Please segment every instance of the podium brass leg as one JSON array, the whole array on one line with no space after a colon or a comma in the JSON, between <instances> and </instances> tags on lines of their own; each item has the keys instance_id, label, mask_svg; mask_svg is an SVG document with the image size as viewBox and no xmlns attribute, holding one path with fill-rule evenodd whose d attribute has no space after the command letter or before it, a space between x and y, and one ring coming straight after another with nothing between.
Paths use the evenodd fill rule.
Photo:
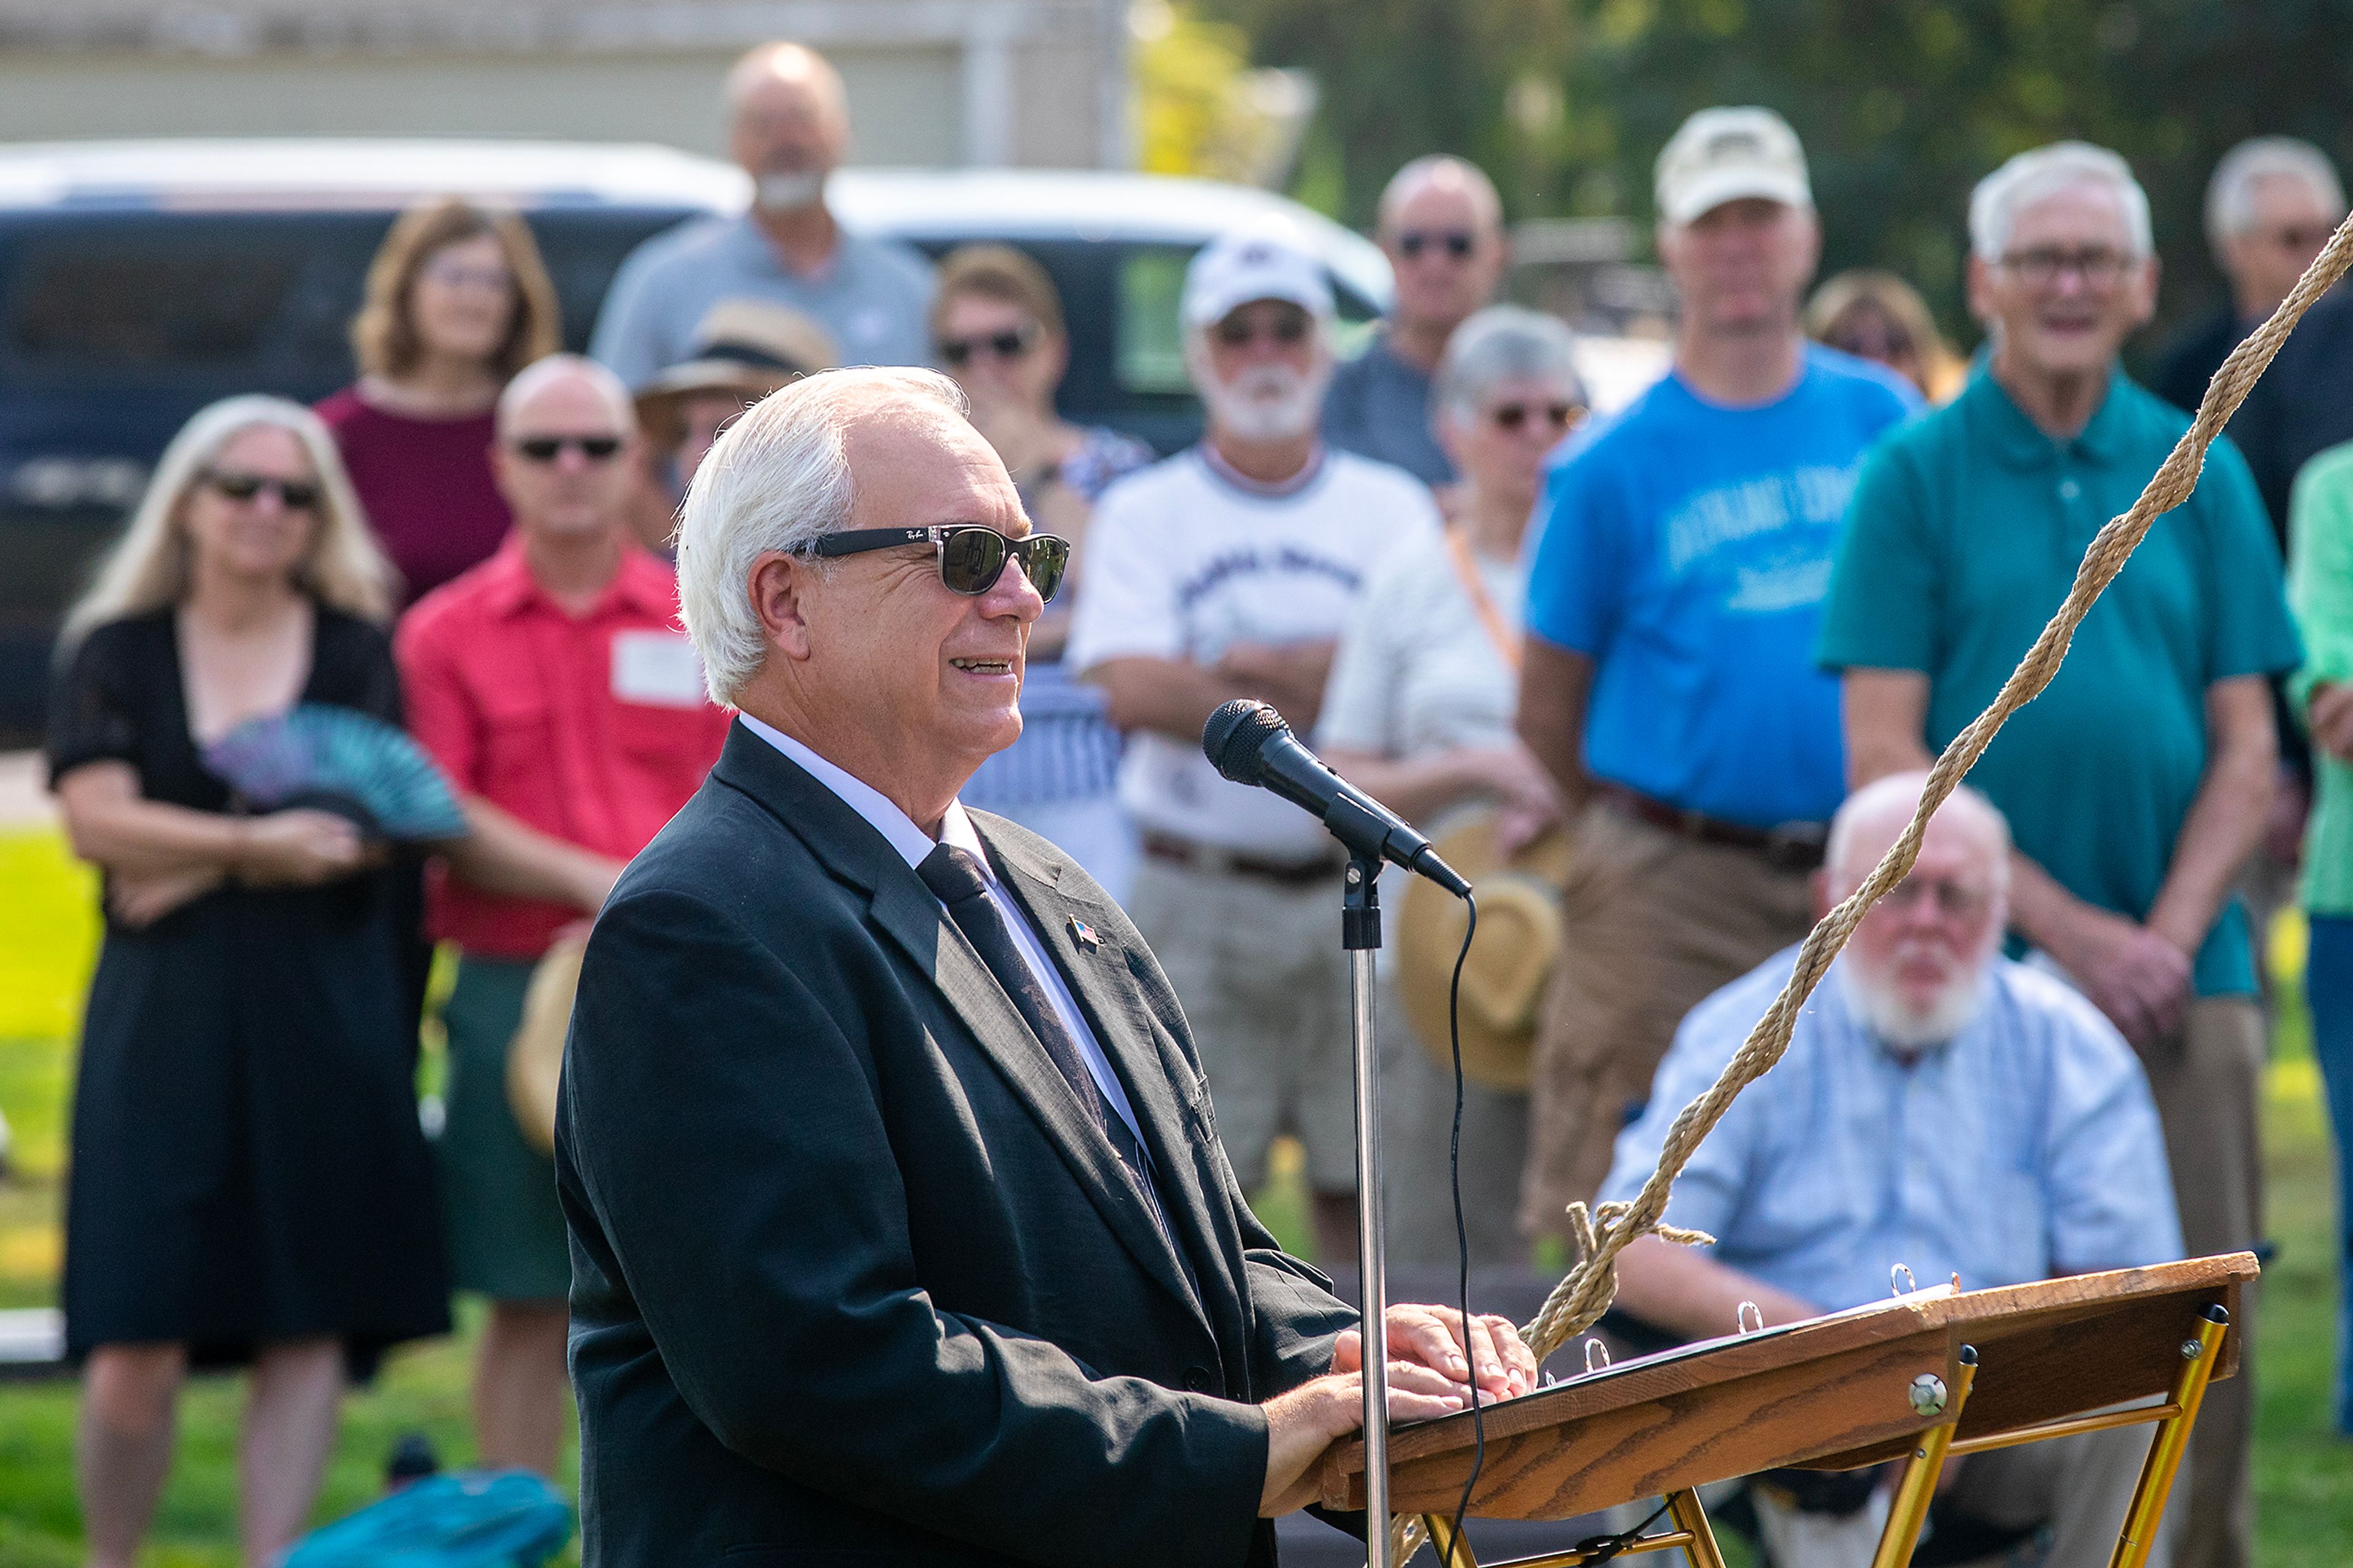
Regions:
<instances>
[{"instance_id":1,"label":"podium brass leg","mask_svg":"<svg viewBox=\"0 0 2353 1568\"><path fill-rule=\"evenodd\" d=\"M1902 1472L1872 1568L1906 1568L1924 1528L1941 1470L1976 1373L1975 1352L1964 1345L1960 1355L1956 1382L1941 1424L1923 1433L1914 1455Z\"/></svg>"},{"instance_id":2,"label":"podium brass leg","mask_svg":"<svg viewBox=\"0 0 2353 1568\"><path fill-rule=\"evenodd\" d=\"M1576 1548L1513 1560L1500 1568L1572 1568L1621 1555L1635 1555L1681 1547L1692 1568L1726 1568L1696 1491L1688 1489L1670 1495L1665 1506L1677 1529L1641 1537L1620 1547L1616 1538L1604 1538L1605 1545L1591 1542ZM1449 1516L1427 1515L1422 1517L1431 1543L1437 1548L1440 1568L1479 1568L1467 1541L1456 1537Z\"/></svg>"},{"instance_id":3,"label":"podium brass leg","mask_svg":"<svg viewBox=\"0 0 2353 1568\"><path fill-rule=\"evenodd\" d=\"M1674 1494L1668 1500L1670 1515L1680 1529L1692 1538L1683 1544L1683 1551L1693 1568L1726 1568L1696 1490L1687 1489Z\"/></svg>"},{"instance_id":4,"label":"podium brass leg","mask_svg":"<svg viewBox=\"0 0 2353 1568\"><path fill-rule=\"evenodd\" d=\"M1479 1568L1467 1540L1455 1535L1451 1516L1430 1514L1423 1516L1427 1535L1437 1551L1440 1568Z\"/></svg>"},{"instance_id":5,"label":"podium brass leg","mask_svg":"<svg viewBox=\"0 0 2353 1568\"><path fill-rule=\"evenodd\" d=\"M2204 1392L2217 1363L2217 1350L2229 1328L2228 1312L2219 1305L2206 1309L2195 1337L2182 1344L2185 1363L2179 1376L2172 1401L2179 1413L2159 1422L2111 1563L2111 1568L2142 1568L2155 1542L2164 1509Z\"/></svg>"}]
</instances>

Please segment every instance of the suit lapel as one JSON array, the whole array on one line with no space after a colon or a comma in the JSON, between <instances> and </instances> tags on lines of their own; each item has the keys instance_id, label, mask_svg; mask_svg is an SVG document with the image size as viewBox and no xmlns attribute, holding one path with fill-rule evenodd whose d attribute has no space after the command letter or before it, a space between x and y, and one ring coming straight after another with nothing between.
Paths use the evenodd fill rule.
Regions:
<instances>
[{"instance_id":1,"label":"suit lapel","mask_svg":"<svg viewBox=\"0 0 2353 1568\"><path fill-rule=\"evenodd\" d=\"M838 795L771 744L736 722L712 777L759 803L842 879L869 892L875 923L932 982L1058 1149L1083 1190L1141 1267L1198 1317L1203 1310L1113 1150L994 976L892 843ZM1081 984L1062 950L1071 940L1031 903L1020 883L1008 881L1037 930L1049 935L1049 943L1145 1124L1146 1145L1156 1163L1185 1173L1187 1202L1165 1202L1173 1225L1198 1223L1198 1191L1190 1157L1175 1158L1164 1131L1179 1126L1164 1110L1173 1103L1163 1071L1138 1072L1133 1060L1122 1060L1124 1029L1106 1027L1110 1019L1126 1016ZM1158 1085L1158 1098L1139 1097L1138 1080ZM984 834L985 844L1003 866L1002 846Z\"/></svg>"},{"instance_id":2,"label":"suit lapel","mask_svg":"<svg viewBox=\"0 0 2353 1568\"><path fill-rule=\"evenodd\" d=\"M1176 1257L1169 1250L1117 1154L994 976L915 874L900 862L901 877L885 876L875 889L872 910L878 924L926 973L1053 1142L1096 1206L1139 1265L1191 1311L1201 1313Z\"/></svg>"},{"instance_id":3,"label":"suit lapel","mask_svg":"<svg viewBox=\"0 0 2353 1568\"><path fill-rule=\"evenodd\" d=\"M1206 1310L1233 1321L1215 1323L1221 1346L1240 1342L1239 1289L1227 1267L1228 1239L1210 1218L1223 1208L1209 1202L1186 1108L1178 1102L1176 1084L1191 1073L1166 1059L1147 1008L1129 970L1125 944L1114 934L1109 909L1061 889L1058 865L1033 858L977 817L975 823L1010 893L1041 937L1123 1085L1164 1189L1163 1206L1178 1245L1186 1247L1208 1295L1213 1276L1222 1287L1217 1301L1201 1303ZM1086 921L1095 942L1092 951L1082 947L1071 922L1073 917ZM1239 1234L1230 1239L1239 1254Z\"/></svg>"}]
</instances>

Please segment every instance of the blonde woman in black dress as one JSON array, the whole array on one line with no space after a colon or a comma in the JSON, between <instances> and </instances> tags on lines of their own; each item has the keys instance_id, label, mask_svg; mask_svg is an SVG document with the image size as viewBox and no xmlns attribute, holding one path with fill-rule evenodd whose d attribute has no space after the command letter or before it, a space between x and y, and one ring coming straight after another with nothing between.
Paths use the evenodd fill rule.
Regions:
<instances>
[{"instance_id":1,"label":"blonde woman in black dress","mask_svg":"<svg viewBox=\"0 0 2353 1568\"><path fill-rule=\"evenodd\" d=\"M400 877L343 816L305 809L248 815L202 761L202 747L244 721L304 702L339 704L398 722L399 693L385 630L394 585L322 423L304 408L275 398L239 397L203 410L165 451L147 496L68 624L51 709L49 773L75 851L104 872L106 936L88 1002L75 1101L63 1297L69 1352L84 1368L78 1462L90 1563L130 1565L169 1471L178 1390L190 1367L241 1363L250 1369L239 1454L244 1560L260 1563L302 1531L331 1447L345 1378L395 1342L447 1330L446 1292L428 1160L414 1110L416 1012Z\"/></svg>"}]
</instances>

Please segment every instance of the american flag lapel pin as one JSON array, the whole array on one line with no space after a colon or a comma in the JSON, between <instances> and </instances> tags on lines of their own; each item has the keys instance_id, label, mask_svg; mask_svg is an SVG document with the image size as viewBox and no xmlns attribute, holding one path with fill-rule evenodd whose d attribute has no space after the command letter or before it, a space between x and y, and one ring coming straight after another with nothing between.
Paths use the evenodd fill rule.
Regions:
<instances>
[{"instance_id":1,"label":"american flag lapel pin","mask_svg":"<svg viewBox=\"0 0 2353 1568\"><path fill-rule=\"evenodd\" d=\"M1092 953L1100 946L1100 937L1093 928L1073 913L1068 920L1069 929L1074 940L1082 950Z\"/></svg>"}]
</instances>

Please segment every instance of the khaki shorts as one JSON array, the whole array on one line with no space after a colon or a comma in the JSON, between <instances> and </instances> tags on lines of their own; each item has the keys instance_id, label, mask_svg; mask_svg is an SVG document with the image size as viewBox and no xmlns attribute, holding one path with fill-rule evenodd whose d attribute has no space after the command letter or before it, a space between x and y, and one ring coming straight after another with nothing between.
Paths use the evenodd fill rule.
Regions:
<instances>
[{"instance_id":1,"label":"khaki shorts","mask_svg":"<svg viewBox=\"0 0 2353 1568\"><path fill-rule=\"evenodd\" d=\"M1590 1201L1609 1172L1612 1145L1632 1111L1647 1100L1654 1073L1684 1016L1703 999L1807 934L1814 917L1807 873L1774 868L1754 850L1692 840L1595 803L1580 816L1563 904L1563 953L1538 1026L1532 1068L1528 1163L1522 1188L1521 1224L1531 1236L1567 1235L1563 1211L1572 1200Z\"/></svg>"},{"instance_id":2,"label":"khaki shorts","mask_svg":"<svg viewBox=\"0 0 2353 1568\"><path fill-rule=\"evenodd\" d=\"M1247 1192L1264 1184L1269 1147L1280 1133L1293 1132L1305 1147L1308 1183L1317 1194L1355 1192L1355 1085L1348 1029L1348 961L1340 945L1341 879L1288 886L1265 878L1146 858L1139 865L1130 912L1169 979L1191 1028L1208 1080L1219 1135L1240 1184Z\"/></svg>"},{"instance_id":3,"label":"khaki shorts","mask_svg":"<svg viewBox=\"0 0 2353 1568\"><path fill-rule=\"evenodd\" d=\"M2253 1247L2263 1235L2259 1110L2261 1077L2266 1047L2263 1015L2253 996L2211 996L2191 1002L2179 1026L2140 1052L2163 1127L2186 1250L2193 1258ZM2253 1520L2251 1479L2257 1287L2248 1287L2231 1331L2239 1341L2239 1375L2211 1384L2201 1405L2179 1494L2188 1493L2189 1523L2178 1561L2181 1568L2242 1568L2250 1562Z\"/></svg>"}]
</instances>

